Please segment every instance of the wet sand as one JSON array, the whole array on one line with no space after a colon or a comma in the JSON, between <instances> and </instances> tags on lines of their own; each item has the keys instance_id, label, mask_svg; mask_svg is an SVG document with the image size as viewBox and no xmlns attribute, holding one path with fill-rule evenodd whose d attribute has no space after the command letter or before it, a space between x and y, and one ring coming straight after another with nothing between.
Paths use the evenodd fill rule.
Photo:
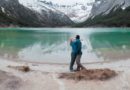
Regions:
<instances>
[{"instance_id":1,"label":"wet sand","mask_svg":"<svg viewBox=\"0 0 130 90\"><path fill-rule=\"evenodd\" d=\"M15 76L10 73L4 72L5 71L0 71L0 90L16 90L21 88L22 86L23 88L23 82L20 78Z\"/></svg>"},{"instance_id":2,"label":"wet sand","mask_svg":"<svg viewBox=\"0 0 130 90\"><path fill-rule=\"evenodd\" d=\"M112 60L110 61L117 60L125 60L130 58L130 50L128 49L129 50L124 49L126 50L116 50L112 49L114 50L101 50L97 51L97 55L100 57L103 57L105 61L106 60Z\"/></svg>"},{"instance_id":3,"label":"wet sand","mask_svg":"<svg viewBox=\"0 0 130 90\"><path fill-rule=\"evenodd\" d=\"M111 62L96 63L92 64L84 64L84 66L88 69L101 69L108 68L117 72L118 74L117 76L107 80L82 80L80 81L68 79L60 79L59 77L60 73L70 73L68 69L68 65L64 64L44 64L21 62L10 61L5 59L0 59L0 90L130 90L130 68L130 60ZM17 69L8 67L9 66L14 66L12 67L19 66L28 66L30 67L30 71L28 72L23 72Z\"/></svg>"}]
</instances>

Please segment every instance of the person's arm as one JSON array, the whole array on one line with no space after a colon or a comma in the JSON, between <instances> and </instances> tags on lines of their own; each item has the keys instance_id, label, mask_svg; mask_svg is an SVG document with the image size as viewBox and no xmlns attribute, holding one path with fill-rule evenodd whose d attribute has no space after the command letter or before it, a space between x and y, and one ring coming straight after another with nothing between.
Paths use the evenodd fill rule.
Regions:
<instances>
[{"instance_id":1,"label":"person's arm","mask_svg":"<svg viewBox=\"0 0 130 90\"><path fill-rule=\"evenodd\" d=\"M72 46L73 38L70 38L69 43L70 41L70 46Z\"/></svg>"}]
</instances>

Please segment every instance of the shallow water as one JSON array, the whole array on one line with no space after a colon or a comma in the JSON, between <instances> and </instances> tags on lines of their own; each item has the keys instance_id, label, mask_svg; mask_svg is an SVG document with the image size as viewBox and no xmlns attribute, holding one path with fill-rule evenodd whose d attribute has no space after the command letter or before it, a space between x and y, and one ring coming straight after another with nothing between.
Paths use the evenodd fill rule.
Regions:
<instances>
[{"instance_id":1,"label":"shallow water","mask_svg":"<svg viewBox=\"0 0 130 90\"><path fill-rule=\"evenodd\" d=\"M61 63L65 63L70 61L70 55L71 49L68 41L70 37L75 37L75 35L79 34L81 37L82 42L83 46L83 51L82 62L95 62L104 61L105 56L106 57L103 53L110 51L118 52L120 51L122 52L123 50L123 53L127 51L128 53L130 46L130 29L128 28L1 28L0 31L0 53L1 57L12 59L21 60L31 61L38 62L42 62ZM107 58L109 58L109 55L107 55Z\"/></svg>"}]
</instances>

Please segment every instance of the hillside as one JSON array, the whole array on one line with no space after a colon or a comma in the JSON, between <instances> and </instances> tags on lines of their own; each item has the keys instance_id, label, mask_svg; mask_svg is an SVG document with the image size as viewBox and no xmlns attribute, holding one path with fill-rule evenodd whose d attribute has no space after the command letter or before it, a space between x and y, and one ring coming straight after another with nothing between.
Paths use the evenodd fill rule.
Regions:
<instances>
[{"instance_id":1,"label":"hillside","mask_svg":"<svg viewBox=\"0 0 130 90\"><path fill-rule=\"evenodd\" d=\"M109 13L110 14L106 14L102 13L98 15L91 17L84 22L82 23L77 24L74 26L81 27L86 27L87 26L98 27L96 26L101 27L130 27L130 6L125 8L126 9L122 9L122 6L118 7L119 8L116 7L112 8Z\"/></svg>"},{"instance_id":2,"label":"hillside","mask_svg":"<svg viewBox=\"0 0 130 90\"><path fill-rule=\"evenodd\" d=\"M31 2L34 0L28 0L27 4L26 2L22 3L17 0L0 0L1 4L0 2L0 26L3 27L8 26L12 26L29 27L51 27L64 26L68 26L74 23L69 19L70 18L63 13L61 13L61 12L49 7L47 7L43 4L38 2L38 0L35 1L37 2Z\"/></svg>"},{"instance_id":3,"label":"hillside","mask_svg":"<svg viewBox=\"0 0 130 90\"><path fill-rule=\"evenodd\" d=\"M79 23L73 26L80 27L130 27L130 19L129 21L130 15L130 0L95 0L95 3L93 5L90 16L89 17L85 22Z\"/></svg>"}]
</instances>

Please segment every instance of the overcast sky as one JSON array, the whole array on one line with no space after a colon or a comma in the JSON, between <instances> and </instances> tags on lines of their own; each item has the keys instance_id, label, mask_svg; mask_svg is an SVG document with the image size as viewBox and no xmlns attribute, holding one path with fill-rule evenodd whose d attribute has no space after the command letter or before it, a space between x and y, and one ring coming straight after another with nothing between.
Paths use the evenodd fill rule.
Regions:
<instances>
[{"instance_id":1,"label":"overcast sky","mask_svg":"<svg viewBox=\"0 0 130 90\"><path fill-rule=\"evenodd\" d=\"M68 4L81 3L93 2L95 0L47 0L45 1L50 1L61 4Z\"/></svg>"}]
</instances>

